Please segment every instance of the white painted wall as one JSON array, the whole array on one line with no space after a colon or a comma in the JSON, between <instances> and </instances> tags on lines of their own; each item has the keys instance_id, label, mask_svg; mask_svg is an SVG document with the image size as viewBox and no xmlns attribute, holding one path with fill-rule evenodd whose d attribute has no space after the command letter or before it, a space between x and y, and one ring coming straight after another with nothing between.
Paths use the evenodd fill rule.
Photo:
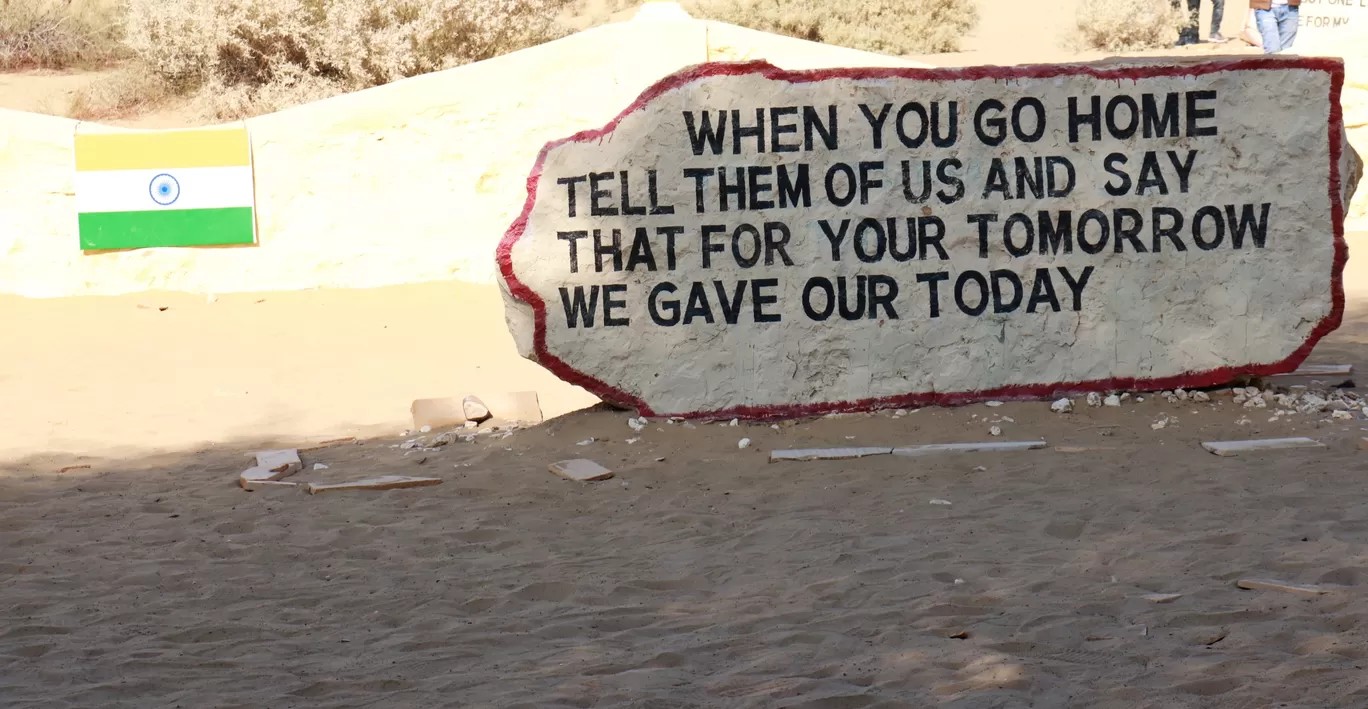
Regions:
<instances>
[{"instance_id":1,"label":"white painted wall","mask_svg":"<svg viewBox=\"0 0 1368 709\"><path fill-rule=\"evenodd\" d=\"M605 124L655 81L684 67L706 61L764 59L788 69L840 66L925 66L896 58L798 40L709 21L694 20L667 5L648 6L634 21L597 28L554 42L468 66L422 76L248 120L254 153L259 239L257 247L153 249L85 255L78 250L72 152L75 120L0 109L0 293L37 297L119 294L153 289L203 293L366 287L444 279L493 284L493 249L523 204L527 174L544 143ZM1360 59L1352 73L1356 93L1345 92L1352 136L1361 153L1368 154L1368 69ZM1361 190L1352 213L1357 229L1368 229L1368 190Z\"/></svg>"}]
</instances>

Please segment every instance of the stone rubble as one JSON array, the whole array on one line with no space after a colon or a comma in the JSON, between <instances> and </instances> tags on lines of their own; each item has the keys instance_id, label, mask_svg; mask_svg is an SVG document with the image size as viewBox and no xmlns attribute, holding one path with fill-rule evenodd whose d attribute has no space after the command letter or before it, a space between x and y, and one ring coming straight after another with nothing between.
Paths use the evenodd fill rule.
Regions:
<instances>
[{"instance_id":1,"label":"stone rubble","mask_svg":"<svg viewBox=\"0 0 1368 709\"><path fill-rule=\"evenodd\" d=\"M1086 402L1089 407L1098 407L1102 406L1102 396L1096 392L1089 392L1086 396Z\"/></svg>"},{"instance_id":2,"label":"stone rubble","mask_svg":"<svg viewBox=\"0 0 1368 709\"><path fill-rule=\"evenodd\" d=\"M1111 407L1119 407L1121 404L1122 398L1115 394L1110 394L1103 401L1104 406Z\"/></svg>"},{"instance_id":3,"label":"stone rubble","mask_svg":"<svg viewBox=\"0 0 1368 709\"><path fill-rule=\"evenodd\" d=\"M1074 406L1072 401L1066 397L1054 401L1051 405L1051 410L1056 413L1068 413L1072 412Z\"/></svg>"}]
</instances>

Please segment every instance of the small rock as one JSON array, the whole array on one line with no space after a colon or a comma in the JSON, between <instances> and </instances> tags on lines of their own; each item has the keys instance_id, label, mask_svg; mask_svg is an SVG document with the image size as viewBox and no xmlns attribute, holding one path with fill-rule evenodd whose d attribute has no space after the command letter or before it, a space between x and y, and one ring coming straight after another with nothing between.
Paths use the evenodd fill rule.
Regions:
<instances>
[{"instance_id":1,"label":"small rock","mask_svg":"<svg viewBox=\"0 0 1368 709\"><path fill-rule=\"evenodd\" d=\"M1102 397L1096 392L1089 392L1086 396L1086 402L1088 406L1094 407L1098 407L1102 406Z\"/></svg>"},{"instance_id":2,"label":"small rock","mask_svg":"<svg viewBox=\"0 0 1368 709\"><path fill-rule=\"evenodd\" d=\"M1261 391L1256 387L1249 386L1251 387L1245 387L1243 391L1247 398L1257 396L1261 394Z\"/></svg>"},{"instance_id":3,"label":"small rock","mask_svg":"<svg viewBox=\"0 0 1368 709\"><path fill-rule=\"evenodd\" d=\"M739 425L738 421L739 420L735 418L730 421L728 425L732 427L735 427Z\"/></svg>"},{"instance_id":4,"label":"small rock","mask_svg":"<svg viewBox=\"0 0 1368 709\"><path fill-rule=\"evenodd\" d=\"M1108 407L1119 407L1121 404L1121 398L1115 394L1110 394L1103 401L1104 405Z\"/></svg>"},{"instance_id":5,"label":"small rock","mask_svg":"<svg viewBox=\"0 0 1368 709\"><path fill-rule=\"evenodd\" d=\"M592 460L582 459L575 459L553 463L549 466L549 470L556 475L572 480L583 482L606 480L613 477L613 472Z\"/></svg>"},{"instance_id":6,"label":"small rock","mask_svg":"<svg viewBox=\"0 0 1368 709\"><path fill-rule=\"evenodd\" d=\"M427 446L434 448L445 446L453 443L456 439L456 434L450 432L446 432L435 436Z\"/></svg>"},{"instance_id":7,"label":"small rock","mask_svg":"<svg viewBox=\"0 0 1368 709\"><path fill-rule=\"evenodd\" d=\"M589 445L597 441L597 439L593 437L579 442L576 445L582 446Z\"/></svg>"},{"instance_id":8,"label":"small rock","mask_svg":"<svg viewBox=\"0 0 1368 709\"><path fill-rule=\"evenodd\" d=\"M1001 428L997 426L991 426L989 430L990 435L995 436L1001 436L1002 432Z\"/></svg>"},{"instance_id":9,"label":"small rock","mask_svg":"<svg viewBox=\"0 0 1368 709\"><path fill-rule=\"evenodd\" d=\"M1002 421L1011 423L1015 423L1015 421L1013 418L1004 416L1003 418L1002 416Z\"/></svg>"},{"instance_id":10,"label":"small rock","mask_svg":"<svg viewBox=\"0 0 1368 709\"><path fill-rule=\"evenodd\" d=\"M639 437L635 437L631 438L627 438L625 442L630 445L635 443L641 440L641 438Z\"/></svg>"},{"instance_id":11,"label":"small rock","mask_svg":"<svg viewBox=\"0 0 1368 709\"><path fill-rule=\"evenodd\" d=\"M998 401L988 401L984 404L989 407L994 407L994 408L1002 406L1004 402Z\"/></svg>"},{"instance_id":12,"label":"small rock","mask_svg":"<svg viewBox=\"0 0 1368 709\"><path fill-rule=\"evenodd\" d=\"M308 484L307 489L310 494L318 494L323 492L353 490L386 490L428 486L441 484L442 480L437 478L426 478L392 475L349 482L324 484L312 483Z\"/></svg>"},{"instance_id":13,"label":"small rock","mask_svg":"<svg viewBox=\"0 0 1368 709\"><path fill-rule=\"evenodd\" d=\"M749 447L752 439L746 438L742 438L738 443L738 449L745 449Z\"/></svg>"},{"instance_id":14,"label":"small rock","mask_svg":"<svg viewBox=\"0 0 1368 709\"><path fill-rule=\"evenodd\" d=\"M1170 418L1166 415L1164 415L1151 424L1151 430L1157 430L1164 429L1170 421Z\"/></svg>"},{"instance_id":15,"label":"small rock","mask_svg":"<svg viewBox=\"0 0 1368 709\"><path fill-rule=\"evenodd\" d=\"M1351 420L1354 418L1353 414L1348 411L1338 410L1337 411L1333 411L1331 415L1333 419L1342 420Z\"/></svg>"},{"instance_id":16,"label":"small rock","mask_svg":"<svg viewBox=\"0 0 1368 709\"><path fill-rule=\"evenodd\" d=\"M1146 399L1142 396L1138 396L1136 400L1138 401L1136 402L1144 402L1145 400Z\"/></svg>"},{"instance_id":17,"label":"small rock","mask_svg":"<svg viewBox=\"0 0 1368 709\"><path fill-rule=\"evenodd\" d=\"M1247 399L1242 390L1233 397L1233 402L1237 404L1243 404Z\"/></svg>"},{"instance_id":18,"label":"small rock","mask_svg":"<svg viewBox=\"0 0 1368 709\"><path fill-rule=\"evenodd\" d=\"M315 463L313 466L313 470L317 471L318 470L325 470L330 468L326 464L320 463Z\"/></svg>"},{"instance_id":19,"label":"small rock","mask_svg":"<svg viewBox=\"0 0 1368 709\"><path fill-rule=\"evenodd\" d=\"M1189 398L1189 393L1182 389L1176 389L1174 392L1174 396L1180 401L1187 401Z\"/></svg>"},{"instance_id":20,"label":"small rock","mask_svg":"<svg viewBox=\"0 0 1368 709\"><path fill-rule=\"evenodd\" d=\"M965 580L961 578L956 578L953 582L954 585L963 585L965 582Z\"/></svg>"},{"instance_id":21,"label":"small rock","mask_svg":"<svg viewBox=\"0 0 1368 709\"><path fill-rule=\"evenodd\" d=\"M986 472L987 468L984 466L976 466L973 470L976 472ZM1363 441L1368 442L1368 438L1364 438Z\"/></svg>"},{"instance_id":22,"label":"small rock","mask_svg":"<svg viewBox=\"0 0 1368 709\"><path fill-rule=\"evenodd\" d=\"M402 450L411 450L420 446L420 442L419 439L413 439L406 441L398 446Z\"/></svg>"},{"instance_id":23,"label":"small rock","mask_svg":"<svg viewBox=\"0 0 1368 709\"><path fill-rule=\"evenodd\" d=\"M1246 408L1251 408L1262 409L1267 407L1267 404L1262 397L1253 397L1255 398L1250 398L1244 402L1243 406Z\"/></svg>"},{"instance_id":24,"label":"small rock","mask_svg":"<svg viewBox=\"0 0 1368 709\"><path fill-rule=\"evenodd\" d=\"M1129 392L1125 392L1120 395L1120 401L1124 401L1130 397L1130 393Z\"/></svg>"},{"instance_id":25,"label":"small rock","mask_svg":"<svg viewBox=\"0 0 1368 709\"><path fill-rule=\"evenodd\" d=\"M256 453L257 467L276 472L282 472L288 475L302 470L302 464L296 449L284 449L280 450L269 450Z\"/></svg>"},{"instance_id":26,"label":"small rock","mask_svg":"<svg viewBox=\"0 0 1368 709\"><path fill-rule=\"evenodd\" d=\"M467 420L478 422L491 418L491 414L488 408L482 400L474 396L466 396L462 403L463 412Z\"/></svg>"},{"instance_id":27,"label":"small rock","mask_svg":"<svg viewBox=\"0 0 1368 709\"><path fill-rule=\"evenodd\" d=\"M1056 413L1070 413L1073 409L1073 401L1066 397L1054 401L1051 405L1051 410Z\"/></svg>"},{"instance_id":28,"label":"small rock","mask_svg":"<svg viewBox=\"0 0 1368 709\"><path fill-rule=\"evenodd\" d=\"M636 418L629 418L627 423L632 430L637 432L641 432L645 428L645 424Z\"/></svg>"},{"instance_id":29,"label":"small rock","mask_svg":"<svg viewBox=\"0 0 1368 709\"><path fill-rule=\"evenodd\" d=\"M1182 594L1151 593L1143 595L1142 598L1157 604L1164 604L1169 603L1182 597Z\"/></svg>"},{"instance_id":30,"label":"small rock","mask_svg":"<svg viewBox=\"0 0 1368 709\"><path fill-rule=\"evenodd\" d=\"M893 414L894 417L901 417L907 415L907 410L903 409L896 409Z\"/></svg>"},{"instance_id":31,"label":"small rock","mask_svg":"<svg viewBox=\"0 0 1368 709\"><path fill-rule=\"evenodd\" d=\"M947 506L953 505L950 501L942 499L933 499L928 502L932 505Z\"/></svg>"}]
</instances>

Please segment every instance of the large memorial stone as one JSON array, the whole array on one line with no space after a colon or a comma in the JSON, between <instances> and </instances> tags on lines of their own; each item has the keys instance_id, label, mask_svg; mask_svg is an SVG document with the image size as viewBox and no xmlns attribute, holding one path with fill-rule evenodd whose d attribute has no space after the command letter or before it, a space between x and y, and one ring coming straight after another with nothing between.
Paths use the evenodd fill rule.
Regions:
<instances>
[{"instance_id":1,"label":"large memorial stone","mask_svg":"<svg viewBox=\"0 0 1368 709\"><path fill-rule=\"evenodd\" d=\"M509 325L522 354L604 399L652 415L764 417L1126 388L1189 388L1222 383L1241 373L1268 374L1292 370L1341 319L1344 209L1362 167L1346 140L1338 103L1344 68L1336 59L1263 57L1199 62L949 69L852 69L788 72L763 63L703 65L664 79L602 130L584 132L546 146L530 174L528 201L496 251Z\"/></svg>"}]
</instances>

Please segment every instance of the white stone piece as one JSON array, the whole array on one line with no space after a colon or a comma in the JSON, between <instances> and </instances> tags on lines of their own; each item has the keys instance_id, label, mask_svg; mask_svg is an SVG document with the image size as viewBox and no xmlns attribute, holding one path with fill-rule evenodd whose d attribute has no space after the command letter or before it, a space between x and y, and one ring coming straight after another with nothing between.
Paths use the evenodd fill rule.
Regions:
<instances>
[{"instance_id":1,"label":"white stone piece","mask_svg":"<svg viewBox=\"0 0 1368 709\"><path fill-rule=\"evenodd\" d=\"M628 425L633 431L640 432L645 429L645 424L640 421L636 418L628 418Z\"/></svg>"},{"instance_id":2,"label":"white stone piece","mask_svg":"<svg viewBox=\"0 0 1368 709\"><path fill-rule=\"evenodd\" d=\"M283 478L294 472L287 470L277 471L257 466L243 471L239 476L239 485L245 489L250 490L259 489L266 486L265 483L277 483ZM279 483L292 485L294 483Z\"/></svg>"},{"instance_id":3,"label":"white stone piece","mask_svg":"<svg viewBox=\"0 0 1368 709\"><path fill-rule=\"evenodd\" d=\"M932 505L943 506L951 506L952 502L942 499L933 499L928 502Z\"/></svg>"},{"instance_id":4,"label":"white stone piece","mask_svg":"<svg viewBox=\"0 0 1368 709\"><path fill-rule=\"evenodd\" d=\"M742 438L738 443L738 449L745 449L749 447L751 443L751 439L747 438Z\"/></svg>"},{"instance_id":5,"label":"white stone piece","mask_svg":"<svg viewBox=\"0 0 1368 709\"><path fill-rule=\"evenodd\" d=\"M893 447L846 447L840 448L775 450L770 453L769 462L809 461L820 460L838 460L853 459L877 455L887 455L892 453Z\"/></svg>"},{"instance_id":6,"label":"white stone piece","mask_svg":"<svg viewBox=\"0 0 1368 709\"><path fill-rule=\"evenodd\" d=\"M548 467L551 472L561 477L580 482L600 481L609 479L615 476L613 472L594 461L586 459L574 459L553 463Z\"/></svg>"},{"instance_id":7,"label":"white stone piece","mask_svg":"<svg viewBox=\"0 0 1368 709\"><path fill-rule=\"evenodd\" d=\"M1089 407L1098 407L1102 406L1102 398L1100 394L1096 392L1089 392L1086 396L1086 402Z\"/></svg>"},{"instance_id":8,"label":"white stone piece","mask_svg":"<svg viewBox=\"0 0 1368 709\"><path fill-rule=\"evenodd\" d=\"M1160 430L1165 428L1170 423L1172 419L1166 415L1162 415L1150 425L1152 430Z\"/></svg>"},{"instance_id":9,"label":"white stone piece","mask_svg":"<svg viewBox=\"0 0 1368 709\"><path fill-rule=\"evenodd\" d=\"M1330 90L1340 76L1329 61L1288 56L1254 68L1242 58L1154 58L1141 65L910 69L838 69L792 74L759 64L705 64L665 78L633 106L596 106L612 122L549 142L528 182L527 201L495 253L507 320L519 352L604 400L652 416L798 415L887 405L890 401L960 402L1052 393L1062 384L1092 389L1117 380L1142 391L1153 380L1186 387L1204 383L1207 372L1287 361L1338 323L1342 206L1360 172ZM1069 137L1069 100L1169 96L1180 113L1162 136L1118 138L1105 120ZM953 101L959 140L948 151L965 167L954 174L965 189L947 203L930 138L917 138L913 113L897 118L903 104L939 114L943 131ZM1039 228L1034 248L1015 256L1014 212L1035 224L1036 202L1055 219L1068 210L1074 222L1068 259L1045 253ZM1065 158L1073 178L1068 195L1053 198L1012 178L1032 170L1032 155ZM908 214L943 236L929 255L894 256L909 247ZM975 109L997 104L980 119L1008 117L1002 146L975 137ZM873 130L859 109L891 103L887 122ZM998 214L978 240L968 215ZM945 266L947 281L917 281L935 262ZM754 190L719 192L722 179L736 186L738 168ZM1118 178L1107 167L1126 171L1129 190L1105 197ZM1014 131L1041 128L1027 155ZM1130 237L1120 236L1121 209L1138 220ZM859 163L882 160L875 174L848 176ZM1101 159L1114 150L1130 158L1121 168ZM1155 236L1167 219L1182 220L1167 238ZM1168 187L1135 189L1141 174ZM909 204L926 173L927 198ZM1296 146L1269 159L1269 145ZM1041 105L1040 117L1010 114ZM1154 208L1174 209L1158 221Z\"/></svg>"},{"instance_id":10,"label":"white stone piece","mask_svg":"<svg viewBox=\"0 0 1368 709\"><path fill-rule=\"evenodd\" d=\"M1187 401L1189 398L1189 393L1183 389L1179 388L1174 391L1174 396L1180 401Z\"/></svg>"},{"instance_id":11,"label":"white stone piece","mask_svg":"<svg viewBox=\"0 0 1368 709\"><path fill-rule=\"evenodd\" d=\"M321 463L316 463L312 467L314 471L330 469L328 465Z\"/></svg>"},{"instance_id":12,"label":"white stone piece","mask_svg":"<svg viewBox=\"0 0 1368 709\"><path fill-rule=\"evenodd\" d=\"M1331 413L1332 419L1341 420L1350 420L1354 419L1353 414L1348 411L1336 410Z\"/></svg>"},{"instance_id":13,"label":"white stone piece","mask_svg":"<svg viewBox=\"0 0 1368 709\"><path fill-rule=\"evenodd\" d=\"M491 414L489 409L481 399L472 395L464 398L462 404L463 411L467 420L479 422L491 418Z\"/></svg>"},{"instance_id":14,"label":"white stone piece","mask_svg":"<svg viewBox=\"0 0 1368 709\"><path fill-rule=\"evenodd\" d=\"M284 449L280 450L271 450L256 452L257 467L276 472L283 473L282 477L298 472L303 468L297 449Z\"/></svg>"},{"instance_id":15,"label":"white stone piece","mask_svg":"<svg viewBox=\"0 0 1368 709\"><path fill-rule=\"evenodd\" d=\"M1121 404L1121 398L1115 394L1110 394L1103 401L1104 406L1111 407L1119 407Z\"/></svg>"},{"instance_id":16,"label":"white stone piece","mask_svg":"<svg viewBox=\"0 0 1368 709\"><path fill-rule=\"evenodd\" d=\"M1002 429L998 426L991 426L989 430L990 435L995 436L1000 436L1002 433Z\"/></svg>"},{"instance_id":17,"label":"white stone piece","mask_svg":"<svg viewBox=\"0 0 1368 709\"><path fill-rule=\"evenodd\" d=\"M1182 597L1183 594L1171 593L1154 593L1142 595L1142 598L1157 604L1165 604L1170 603Z\"/></svg>"},{"instance_id":18,"label":"white stone piece","mask_svg":"<svg viewBox=\"0 0 1368 709\"><path fill-rule=\"evenodd\" d=\"M906 457L918 457L946 453L985 452L1006 452L1038 449L1046 447L1046 441L1010 441L1002 442L961 443L943 444L931 444L903 447L894 447L891 454Z\"/></svg>"},{"instance_id":19,"label":"white stone piece","mask_svg":"<svg viewBox=\"0 0 1368 709\"><path fill-rule=\"evenodd\" d=\"M1271 590L1309 596L1319 596L1328 593L1328 589L1318 586L1293 584L1275 580L1265 579L1241 579L1236 583L1239 588L1249 590Z\"/></svg>"},{"instance_id":20,"label":"white stone piece","mask_svg":"<svg viewBox=\"0 0 1368 709\"><path fill-rule=\"evenodd\" d=\"M1051 410L1056 413L1069 413L1073 411L1073 401L1068 398L1062 398L1055 401L1051 405Z\"/></svg>"},{"instance_id":21,"label":"white stone piece","mask_svg":"<svg viewBox=\"0 0 1368 709\"><path fill-rule=\"evenodd\" d=\"M442 480L438 478L422 477L414 477L395 475L387 475L378 477L346 482L319 484L321 483L309 483L306 488L310 494L319 494L324 492L358 490L387 490L429 486L441 484Z\"/></svg>"},{"instance_id":22,"label":"white stone piece","mask_svg":"<svg viewBox=\"0 0 1368 709\"><path fill-rule=\"evenodd\" d=\"M1003 406L1003 402L999 401L991 400L986 402L985 401L986 406L995 408Z\"/></svg>"},{"instance_id":23,"label":"white stone piece","mask_svg":"<svg viewBox=\"0 0 1368 709\"><path fill-rule=\"evenodd\" d=\"M1205 442L1201 444L1204 449L1219 456L1234 456L1244 452L1285 449L1308 448L1322 448L1326 445L1312 439L1301 437L1291 438L1261 439L1234 441L1225 441Z\"/></svg>"},{"instance_id":24,"label":"white stone piece","mask_svg":"<svg viewBox=\"0 0 1368 709\"><path fill-rule=\"evenodd\" d=\"M450 398L416 399L411 405L411 412L414 430L420 430L424 427L440 428L458 426L465 423L466 419L461 401Z\"/></svg>"}]
</instances>

